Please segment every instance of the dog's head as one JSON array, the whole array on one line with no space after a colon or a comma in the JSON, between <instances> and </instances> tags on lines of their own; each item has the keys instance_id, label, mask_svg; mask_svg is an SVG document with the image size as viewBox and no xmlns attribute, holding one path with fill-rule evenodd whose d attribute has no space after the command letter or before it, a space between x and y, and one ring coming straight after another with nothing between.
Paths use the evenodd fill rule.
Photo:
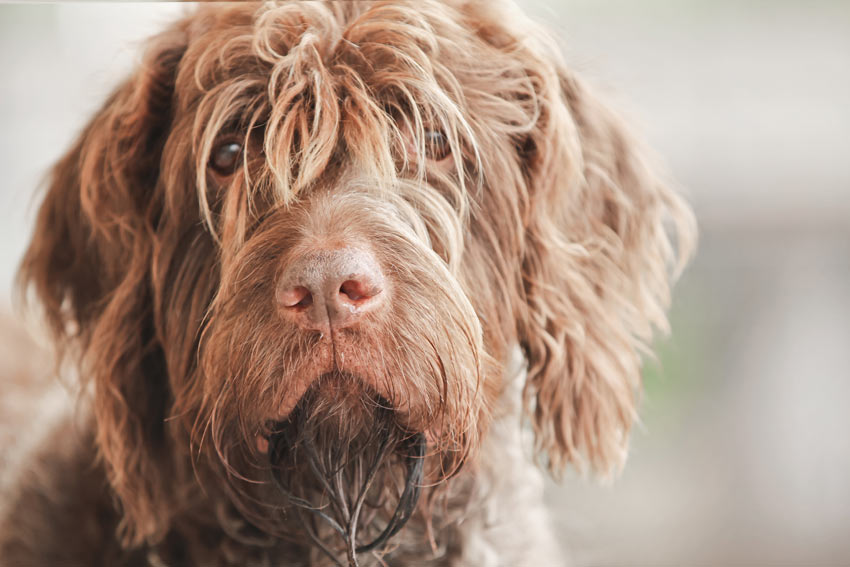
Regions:
<instances>
[{"instance_id":1,"label":"dog's head","mask_svg":"<svg viewBox=\"0 0 850 567\"><path fill-rule=\"evenodd\" d=\"M645 153L613 114L567 69L537 28L506 4L459 0L451 2L234 4L203 7L152 40L140 68L116 90L54 170L21 275L43 306L59 346L76 356L93 395L98 447L123 510L126 542L155 541L165 533L197 468L215 470L242 511L260 523L277 512L264 491L273 476L292 499L336 490L322 479L321 466L357 466L333 480L355 484L372 467L409 479L411 454L424 453L424 470L415 484L441 485L475 456L505 382L505 362L517 344L528 360L524 404L541 452L556 471L571 463L607 472L622 461L640 382L640 360L655 327L664 329L671 273L687 255L692 235L691 212L657 175Z\"/></svg>"}]
</instances>

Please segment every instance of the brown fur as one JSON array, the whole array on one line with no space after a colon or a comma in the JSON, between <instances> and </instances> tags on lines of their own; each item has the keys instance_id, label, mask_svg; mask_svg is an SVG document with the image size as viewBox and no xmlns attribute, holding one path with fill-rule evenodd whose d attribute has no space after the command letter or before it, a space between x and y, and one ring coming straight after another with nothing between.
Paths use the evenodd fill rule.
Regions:
<instances>
[{"instance_id":1,"label":"brown fur","mask_svg":"<svg viewBox=\"0 0 850 567\"><path fill-rule=\"evenodd\" d=\"M463 556L462 516L501 457L486 441L496 420L511 420L519 409L504 410L511 374L506 367L516 344L528 363L522 398L539 450L555 473L570 464L608 474L622 464L639 391L641 355L647 352L654 328L665 330L671 275L680 270L691 249L694 219L619 118L565 66L542 32L506 4L459 0L445 3L364 2L213 5L203 7L151 40L141 67L117 89L55 168L21 272L21 284L41 306L63 360L77 368L93 418L89 441L65 460L95 459L105 475L115 506L105 506L100 545L126 555L119 561L157 561L169 553L188 564L244 563L252 553L275 564L329 560L304 544L296 521L266 510L269 469L255 439L269 434L269 422L286 418L316 376L340 372L356 378L355 392L322 411L350 429L350 440L371 425L369 414L353 426L366 392L390 403L400 429L427 434L426 496L416 517L382 554L389 563ZM392 308L333 339L299 330L279 315L273 299L281 270L299 250L354 242L370 247L392 285ZM25 557L36 541L74 538L20 498L0 533L0 545ZM209 157L224 134L243 142L242 167L229 177L208 168ZM427 131L442 130L452 154L444 160L429 160ZM41 524L23 533L11 524L21 514ZM240 544L235 551L203 534L221 532ZM85 510L90 500L75 494L74 509Z\"/></svg>"}]
</instances>

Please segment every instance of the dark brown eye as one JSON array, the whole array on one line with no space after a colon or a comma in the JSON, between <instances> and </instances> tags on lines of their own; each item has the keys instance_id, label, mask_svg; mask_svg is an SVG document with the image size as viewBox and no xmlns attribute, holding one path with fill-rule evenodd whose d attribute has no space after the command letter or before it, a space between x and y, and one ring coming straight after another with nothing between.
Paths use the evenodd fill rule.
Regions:
<instances>
[{"instance_id":1,"label":"dark brown eye","mask_svg":"<svg viewBox=\"0 0 850 567\"><path fill-rule=\"evenodd\" d=\"M451 147L445 133L439 130L425 130L425 153L428 158L435 161L440 161L448 157L451 153Z\"/></svg>"},{"instance_id":2,"label":"dark brown eye","mask_svg":"<svg viewBox=\"0 0 850 567\"><path fill-rule=\"evenodd\" d=\"M209 164L212 169L217 173L224 176L231 175L238 167L242 163L243 145L233 140L228 140L217 145L213 150L211 155Z\"/></svg>"}]
</instances>

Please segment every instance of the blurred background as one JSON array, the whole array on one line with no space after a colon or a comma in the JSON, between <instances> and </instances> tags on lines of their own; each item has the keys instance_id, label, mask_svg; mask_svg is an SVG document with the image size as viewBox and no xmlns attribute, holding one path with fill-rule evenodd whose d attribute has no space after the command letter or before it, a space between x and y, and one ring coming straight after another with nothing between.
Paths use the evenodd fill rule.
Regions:
<instances>
[{"instance_id":1,"label":"blurred background","mask_svg":"<svg viewBox=\"0 0 850 567\"><path fill-rule=\"evenodd\" d=\"M658 342L659 360L647 364L642 422L634 432L630 460L618 480L604 485L572 475L548 486L548 499L563 542L578 565L850 565L850 27L850 2L691 0L525 0L525 10L557 31L570 65L614 97L664 158L696 210L702 232L698 254L676 289L672 311L673 337ZM0 5L0 268L0 306L11 311L13 273L28 238L35 208L32 196L47 168L69 144L115 83L136 62L141 41L187 8L168 4L114 4Z\"/></svg>"}]
</instances>

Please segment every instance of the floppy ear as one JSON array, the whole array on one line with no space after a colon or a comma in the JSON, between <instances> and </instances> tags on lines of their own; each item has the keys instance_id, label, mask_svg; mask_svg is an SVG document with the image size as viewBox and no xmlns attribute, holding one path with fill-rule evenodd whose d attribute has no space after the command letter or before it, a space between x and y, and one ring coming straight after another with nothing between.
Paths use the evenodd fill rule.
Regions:
<instances>
[{"instance_id":1,"label":"floppy ear","mask_svg":"<svg viewBox=\"0 0 850 567\"><path fill-rule=\"evenodd\" d=\"M548 453L550 467L558 473L568 462L605 474L620 466L624 460L629 431L634 420L641 381L641 356L648 353L654 329L667 330L666 314L672 281L689 257L695 235L695 223L690 209L665 183L645 149L626 130L622 121L588 88L559 65L556 55L539 56L527 71L536 91L539 117L522 150L529 190L529 210L522 274L527 305L521 311L517 329L529 363L525 392L539 450Z\"/></svg>"},{"instance_id":2,"label":"floppy ear","mask_svg":"<svg viewBox=\"0 0 850 567\"><path fill-rule=\"evenodd\" d=\"M169 403L168 381L152 318L150 271L153 240L151 235L163 204L158 182L162 146L169 127L175 72L185 47L185 34L176 28L155 38L139 70L113 93L84 130L72 149L53 168L46 195L38 213L34 235L21 267L19 286L40 302L60 353L78 359L83 386L92 390L97 444L125 516L121 529L125 543L139 544L145 537L158 537L168 517L165 487L169 486L167 438L163 422Z\"/></svg>"}]
</instances>

